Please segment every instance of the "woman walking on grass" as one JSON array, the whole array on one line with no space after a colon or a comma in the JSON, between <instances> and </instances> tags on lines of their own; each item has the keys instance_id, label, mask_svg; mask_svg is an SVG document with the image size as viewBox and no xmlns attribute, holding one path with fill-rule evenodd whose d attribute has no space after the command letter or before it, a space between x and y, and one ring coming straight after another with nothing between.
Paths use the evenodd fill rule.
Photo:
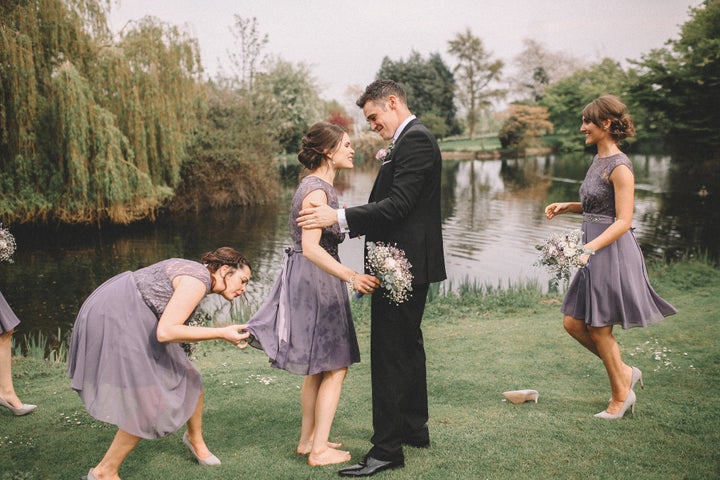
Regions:
<instances>
[{"instance_id":1,"label":"woman walking on grass","mask_svg":"<svg viewBox=\"0 0 720 480\"><path fill-rule=\"evenodd\" d=\"M639 380L642 386L642 373L638 368L629 366L623 362L618 344L613 335L613 326L619 325L623 328L642 327L661 321L664 317L676 313L676 309L656 294L649 283L642 252L632 231L632 218L634 207L634 177L632 163L617 145L624 139L634 135L633 123L625 105L615 96L605 95L588 104L583 111L581 131L586 137L586 145L596 145L597 153L579 190L580 202L552 203L545 208L546 218L551 219L560 214L575 213L584 215L582 225L584 253L580 261L585 265L574 275L562 304L563 322L566 331L583 346L602 360L609 378L612 394L608 407L594 416L605 419L621 419L629 408L633 410L637 399L633 388Z\"/></svg>"}]
</instances>

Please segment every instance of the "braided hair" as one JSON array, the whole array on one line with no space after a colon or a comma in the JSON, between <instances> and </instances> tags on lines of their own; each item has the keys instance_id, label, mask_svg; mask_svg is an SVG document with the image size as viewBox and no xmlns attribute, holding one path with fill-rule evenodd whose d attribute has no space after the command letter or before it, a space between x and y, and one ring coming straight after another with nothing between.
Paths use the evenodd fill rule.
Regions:
<instances>
[{"instance_id":1,"label":"braided hair","mask_svg":"<svg viewBox=\"0 0 720 480\"><path fill-rule=\"evenodd\" d=\"M618 143L627 138L635 135L633 120L626 106L617 96L611 95L603 95L590 103L584 109L582 114L583 118L602 128L602 123L607 120L611 121L608 132L613 139Z\"/></svg>"},{"instance_id":2,"label":"braided hair","mask_svg":"<svg viewBox=\"0 0 720 480\"><path fill-rule=\"evenodd\" d=\"M221 247L213 251L205 253L201 259L201 263L207 266L208 270L212 273L216 272L221 266L226 265L236 269L239 269L245 266L252 271L252 268L248 260L238 251L230 247Z\"/></svg>"}]
</instances>

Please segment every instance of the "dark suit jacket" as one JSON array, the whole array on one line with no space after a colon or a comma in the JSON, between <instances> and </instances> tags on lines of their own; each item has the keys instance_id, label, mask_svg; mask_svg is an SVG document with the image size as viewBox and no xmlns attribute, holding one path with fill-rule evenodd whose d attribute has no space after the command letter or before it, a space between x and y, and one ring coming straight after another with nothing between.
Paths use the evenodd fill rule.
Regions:
<instances>
[{"instance_id":1,"label":"dark suit jacket","mask_svg":"<svg viewBox=\"0 0 720 480\"><path fill-rule=\"evenodd\" d=\"M441 281L446 278L441 223L440 196L441 184L441 156L439 148L433 136L417 119L412 119L402 132L376 178L368 204L346 209L346 217L351 236L366 235L366 241L381 242L393 244L404 250L412 266L413 284L423 284Z\"/></svg>"}]
</instances>

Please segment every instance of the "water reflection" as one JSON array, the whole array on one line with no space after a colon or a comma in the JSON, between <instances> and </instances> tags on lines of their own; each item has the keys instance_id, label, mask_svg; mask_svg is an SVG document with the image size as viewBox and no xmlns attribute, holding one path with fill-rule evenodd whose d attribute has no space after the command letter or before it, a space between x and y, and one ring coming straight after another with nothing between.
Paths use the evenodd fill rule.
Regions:
<instances>
[{"instance_id":1,"label":"water reflection","mask_svg":"<svg viewBox=\"0 0 720 480\"><path fill-rule=\"evenodd\" d=\"M166 217L153 223L103 229L71 228L11 228L19 242L14 264L0 264L0 289L23 322L19 332L41 331L51 336L59 329L69 329L82 302L92 290L112 275L174 256L197 259L205 252L219 246L230 245L245 253L253 265L253 278L248 293L249 304L256 305L263 299L279 271L288 239L287 210L294 187L284 188L277 203L265 207L241 208ZM541 286L547 286L548 276L533 265L537 257L535 246L551 233L580 225L580 216L563 215L548 223L543 214L543 207L552 201L576 201L579 185L592 158L587 153L560 157L548 156L520 159L445 161L443 167L442 217L449 279L456 283L468 278L482 284L502 285L523 280L537 281ZM636 211L634 217L636 233L647 257L676 257L687 253L707 253L713 260L718 258L719 213L717 172L708 166L677 167L667 155L636 155L632 157L636 175ZM355 205L366 202L376 171L357 170L343 173L337 180L340 204ZM348 239L339 247L343 262L358 270L362 268L362 239ZM706 185L707 196L697 195L701 185Z\"/></svg>"}]
</instances>

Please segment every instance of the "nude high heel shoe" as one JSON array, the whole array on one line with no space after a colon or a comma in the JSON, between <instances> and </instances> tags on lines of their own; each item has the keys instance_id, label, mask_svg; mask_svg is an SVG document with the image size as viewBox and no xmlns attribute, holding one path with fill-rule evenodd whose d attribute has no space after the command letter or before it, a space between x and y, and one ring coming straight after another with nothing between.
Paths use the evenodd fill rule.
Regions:
<instances>
[{"instance_id":1,"label":"nude high heel shoe","mask_svg":"<svg viewBox=\"0 0 720 480\"><path fill-rule=\"evenodd\" d=\"M207 466L211 466L220 465L221 463L219 459L215 455L211 454L210 457L204 459L200 459L192 445L187 436L187 432L185 432L182 440L185 445L198 462L200 465Z\"/></svg>"},{"instance_id":2,"label":"nude high heel shoe","mask_svg":"<svg viewBox=\"0 0 720 480\"><path fill-rule=\"evenodd\" d=\"M644 389L644 384L642 378L642 374L641 370L633 366L632 368L631 366L632 374L631 381L630 390L634 390L634 387L637 383L639 381L642 389ZM612 397L608 400L612 402Z\"/></svg>"},{"instance_id":3,"label":"nude high heel shoe","mask_svg":"<svg viewBox=\"0 0 720 480\"><path fill-rule=\"evenodd\" d=\"M515 404L523 403L529 401L533 401L538 404L539 393L535 390L525 389L527 390L521 390L509 391L503 392L503 395L506 399Z\"/></svg>"},{"instance_id":4,"label":"nude high heel shoe","mask_svg":"<svg viewBox=\"0 0 720 480\"><path fill-rule=\"evenodd\" d=\"M635 385L639 381L642 389L644 389L644 385L642 377L642 373L641 370L633 366L632 369L632 376L630 389L633 390Z\"/></svg>"},{"instance_id":5,"label":"nude high heel shoe","mask_svg":"<svg viewBox=\"0 0 720 480\"><path fill-rule=\"evenodd\" d=\"M7 402L2 398L0 396L0 405L6 408L12 412L16 416L21 416L29 414L37 408L37 405L27 404L23 404L23 406L19 408L14 407Z\"/></svg>"},{"instance_id":6,"label":"nude high heel shoe","mask_svg":"<svg viewBox=\"0 0 720 480\"><path fill-rule=\"evenodd\" d=\"M601 412L594 415L595 417L605 419L618 419L623 417L629 407L634 415L634 409L636 401L636 396L633 390L630 390L626 399L621 409L615 414L610 414L605 410Z\"/></svg>"}]
</instances>

